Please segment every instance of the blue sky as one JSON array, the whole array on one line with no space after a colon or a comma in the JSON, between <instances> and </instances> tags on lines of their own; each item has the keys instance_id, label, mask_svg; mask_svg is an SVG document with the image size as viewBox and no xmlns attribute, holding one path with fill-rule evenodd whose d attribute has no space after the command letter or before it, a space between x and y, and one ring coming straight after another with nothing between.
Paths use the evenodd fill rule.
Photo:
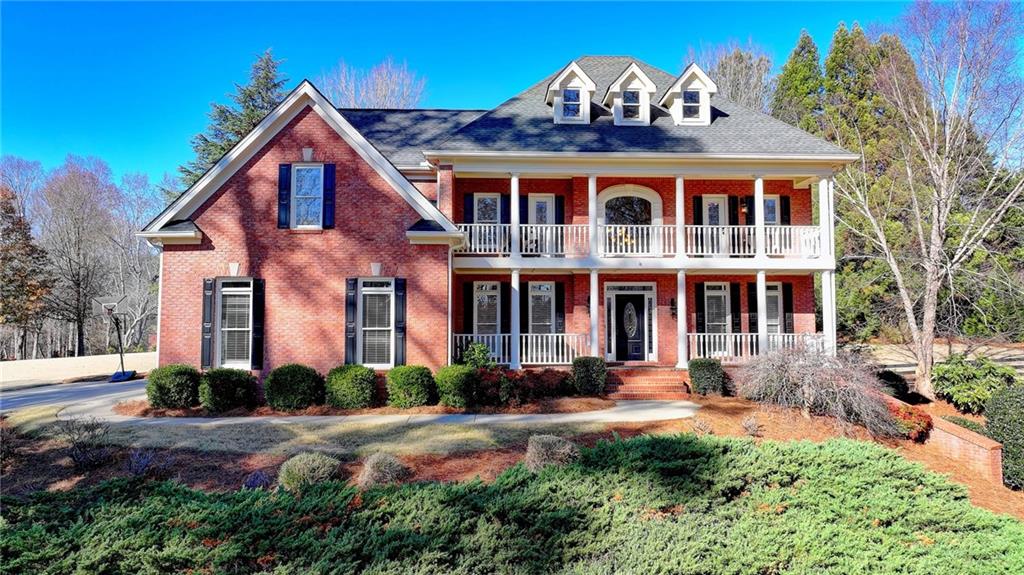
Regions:
<instances>
[{"instance_id":1,"label":"blue sky","mask_svg":"<svg viewBox=\"0 0 1024 575\"><path fill-rule=\"evenodd\" d=\"M192 156L188 140L206 126L210 102L224 101L236 82L245 82L252 59L269 46L282 63L291 88L303 78L315 79L342 59L357 67L368 67L391 55L428 79L424 107L493 107L582 54L629 54L673 73L680 71L689 49L734 40L744 43L750 40L769 50L780 67L804 27L824 52L838 23L885 24L896 18L906 6L901 3L759 3L675 4L663 3L487 4L173 3L1 3L0 11L0 152L41 161L47 169L60 164L67 153L97 156L107 161L116 175L143 171L155 182Z\"/></svg>"}]
</instances>

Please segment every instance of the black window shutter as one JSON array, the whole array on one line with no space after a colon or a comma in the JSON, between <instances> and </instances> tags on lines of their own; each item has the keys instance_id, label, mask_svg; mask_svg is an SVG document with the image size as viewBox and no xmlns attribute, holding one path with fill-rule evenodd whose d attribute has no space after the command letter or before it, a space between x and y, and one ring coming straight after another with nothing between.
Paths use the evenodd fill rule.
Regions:
<instances>
[{"instance_id":1,"label":"black window shutter","mask_svg":"<svg viewBox=\"0 0 1024 575\"><path fill-rule=\"evenodd\" d=\"M693 196L693 225L703 225L703 207L702 196L698 195Z\"/></svg>"},{"instance_id":2,"label":"black window shutter","mask_svg":"<svg viewBox=\"0 0 1024 575\"><path fill-rule=\"evenodd\" d=\"M348 278L346 282L345 305L345 364L356 364L356 341L358 282L358 278Z\"/></svg>"},{"instance_id":3,"label":"black window shutter","mask_svg":"<svg viewBox=\"0 0 1024 575\"><path fill-rule=\"evenodd\" d=\"M473 223L475 214L474 197L472 193L468 193L464 195L464 215L463 219L465 223Z\"/></svg>"},{"instance_id":4,"label":"black window shutter","mask_svg":"<svg viewBox=\"0 0 1024 575\"><path fill-rule=\"evenodd\" d=\"M507 195L500 195L500 223L505 224L510 224L511 204L511 197Z\"/></svg>"},{"instance_id":5,"label":"black window shutter","mask_svg":"<svg viewBox=\"0 0 1024 575\"><path fill-rule=\"evenodd\" d=\"M396 278L394 283L395 297L395 342L394 365L405 365L406 361L406 319L407 283L406 278Z\"/></svg>"},{"instance_id":6,"label":"black window shutter","mask_svg":"<svg viewBox=\"0 0 1024 575\"><path fill-rule=\"evenodd\" d=\"M472 282L463 282L463 333L474 333L474 324L475 306L473 290L474 286Z\"/></svg>"},{"instance_id":7,"label":"black window shutter","mask_svg":"<svg viewBox=\"0 0 1024 575\"><path fill-rule=\"evenodd\" d=\"M565 333L565 319L566 297L565 282L556 282L555 287L555 333Z\"/></svg>"},{"instance_id":8,"label":"black window shutter","mask_svg":"<svg viewBox=\"0 0 1024 575\"><path fill-rule=\"evenodd\" d=\"M788 196L780 196L779 201L779 221L780 225L790 225L791 219L791 198Z\"/></svg>"},{"instance_id":9,"label":"black window shutter","mask_svg":"<svg viewBox=\"0 0 1024 575\"><path fill-rule=\"evenodd\" d=\"M758 317L757 298L756 283L747 283L748 322L747 333L758 333L757 323Z\"/></svg>"},{"instance_id":10,"label":"black window shutter","mask_svg":"<svg viewBox=\"0 0 1024 575\"><path fill-rule=\"evenodd\" d=\"M521 195L519 199L520 223L525 224L529 223L528 206L528 197L525 195Z\"/></svg>"},{"instance_id":11,"label":"black window shutter","mask_svg":"<svg viewBox=\"0 0 1024 575\"><path fill-rule=\"evenodd\" d=\"M741 333L742 329L740 298L740 284L735 282L730 283L730 301L731 327L732 333Z\"/></svg>"},{"instance_id":12,"label":"black window shutter","mask_svg":"<svg viewBox=\"0 0 1024 575\"><path fill-rule=\"evenodd\" d=\"M277 227L280 229L286 229L290 227L290 209L291 177L291 164L280 164L279 169L278 192L278 218Z\"/></svg>"},{"instance_id":13,"label":"black window shutter","mask_svg":"<svg viewBox=\"0 0 1024 575\"><path fill-rule=\"evenodd\" d=\"M565 196L555 196L555 224L565 224Z\"/></svg>"},{"instance_id":14,"label":"black window shutter","mask_svg":"<svg viewBox=\"0 0 1024 575\"><path fill-rule=\"evenodd\" d=\"M746 196L743 198L746 208L745 225L755 225L755 204L753 196Z\"/></svg>"},{"instance_id":15,"label":"black window shutter","mask_svg":"<svg viewBox=\"0 0 1024 575\"><path fill-rule=\"evenodd\" d=\"M214 279L206 277L203 281L203 287L202 298L203 308L201 350L201 369L209 369L212 365L212 322L214 290Z\"/></svg>"},{"instance_id":16,"label":"black window shutter","mask_svg":"<svg viewBox=\"0 0 1024 575\"><path fill-rule=\"evenodd\" d=\"M705 284L702 282L698 282L694 284L695 300L695 321L696 325L694 327L696 333L706 333L705 300Z\"/></svg>"},{"instance_id":17,"label":"black window shutter","mask_svg":"<svg viewBox=\"0 0 1024 575\"><path fill-rule=\"evenodd\" d=\"M335 226L335 211L336 169L335 164L324 164L323 192L323 229L333 229Z\"/></svg>"},{"instance_id":18,"label":"black window shutter","mask_svg":"<svg viewBox=\"0 0 1024 575\"><path fill-rule=\"evenodd\" d=\"M530 333L529 299L529 282L521 282L520 289L520 333Z\"/></svg>"},{"instance_id":19,"label":"black window shutter","mask_svg":"<svg viewBox=\"0 0 1024 575\"><path fill-rule=\"evenodd\" d=\"M265 281L262 279L253 279L252 290L252 321L251 344L251 369L256 370L262 370L264 360L265 286Z\"/></svg>"},{"instance_id":20,"label":"black window shutter","mask_svg":"<svg viewBox=\"0 0 1024 575\"><path fill-rule=\"evenodd\" d=\"M511 301L511 284L508 282L502 282L499 284L500 314L500 322L499 320L500 333L506 334L510 333Z\"/></svg>"},{"instance_id":21,"label":"black window shutter","mask_svg":"<svg viewBox=\"0 0 1024 575\"><path fill-rule=\"evenodd\" d=\"M739 225L739 212L738 203L739 198L736 196L728 196L728 225Z\"/></svg>"},{"instance_id":22,"label":"black window shutter","mask_svg":"<svg viewBox=\"0 0 1024 575\"><path fill-rule=\"evenodd\" d=\"M783 307L784 319L784 333L794 333L793 289L791 283L786 282L782 284Z\"/></svg>"}]
</instances>

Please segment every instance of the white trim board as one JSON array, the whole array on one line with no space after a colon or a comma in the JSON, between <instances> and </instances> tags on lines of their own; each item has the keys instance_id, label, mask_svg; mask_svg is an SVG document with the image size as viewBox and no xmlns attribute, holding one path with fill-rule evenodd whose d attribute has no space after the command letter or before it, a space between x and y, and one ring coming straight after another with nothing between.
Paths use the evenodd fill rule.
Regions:
<instances>
[{"instance_id":1,"label":"white trim board","mask_svg":"<svg viewBox=\"0 0 1024 575\"><path fill-rule=\"evenodd\" d=\"M458 232L456 226L423 196L410 181L352 126L308 80L303 80L279 105L166 210L144 228L144 232L156 232L172 220L187 219L281 130L305 108L310 107L348 143L366 163L370 165L422 218L438 222L448 232Z\"/></svg>"}]
</instances>

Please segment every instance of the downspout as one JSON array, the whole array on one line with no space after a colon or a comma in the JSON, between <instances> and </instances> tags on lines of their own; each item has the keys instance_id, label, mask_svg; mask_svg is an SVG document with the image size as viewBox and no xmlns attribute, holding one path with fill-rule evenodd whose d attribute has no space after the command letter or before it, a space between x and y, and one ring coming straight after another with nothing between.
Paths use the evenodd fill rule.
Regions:
<instances>
[{"instance_id":1,"label":"downspout","mask_svg":"<svg viewBox=\"0 0 1024 575\"><path fill-rule=\"evenodd\" d=\"M160 325L162 313L162 286L164 282L164 249L162 245L160 248L159 265L158 302L157 300L156 343L157 363L158 367L160 364L160 342L161 338L160 329Z\"/></svg>"},{"instance_id":2,"label":"downspout","mask_svg":"<svg viewBox=\"0 0 1024 575\"><path fill-rule=\"evenodd\" d=\"M446 349L446 355L445 364L451 363L452 353L452 279L453 257L453 246L449 243L447 259L447 276L446 280L447 290L447 314Z\"/></svg>"}]
</instances>

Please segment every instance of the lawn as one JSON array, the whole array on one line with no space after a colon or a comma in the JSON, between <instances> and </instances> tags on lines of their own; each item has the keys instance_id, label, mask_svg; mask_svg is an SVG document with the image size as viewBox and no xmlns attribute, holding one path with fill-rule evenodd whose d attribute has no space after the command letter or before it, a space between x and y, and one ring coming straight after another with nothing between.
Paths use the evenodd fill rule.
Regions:
<instances>
[{"instance_id":1,"label":"lawn","mask_svg":"<svg viewBox=\"0 0 1024 575\"><path fill-rule=\"evenodd\" d=\"M587 447L579 464L531 474L521 466L512 467L493 482L415 483L361 492L340 482L321 485L298 498L282 492L204 493L177 484L122 479L64 493L41 493L26 501L4 500L0 545L4 572L58 573L259 572L290 573L856 573L999 574L1024 572L1024 523L970 506L964 489L882 447L864 442L833 440L821 443L764 441L686 435L648 436Z\"/></svg>"}]
</instances>

